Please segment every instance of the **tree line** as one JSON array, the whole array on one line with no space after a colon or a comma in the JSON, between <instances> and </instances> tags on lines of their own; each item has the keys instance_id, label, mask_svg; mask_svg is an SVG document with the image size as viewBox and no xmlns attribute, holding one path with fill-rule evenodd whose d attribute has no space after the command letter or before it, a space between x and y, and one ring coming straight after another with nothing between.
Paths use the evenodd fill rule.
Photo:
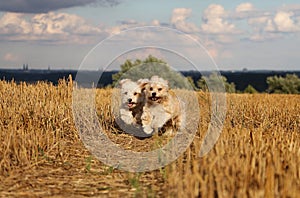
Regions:
<instances>
[{"instance_id":1,"label":"tree line","mask_svg":"<svg viewBox=\"0 0 300 198\"><path fill-rule=\"evenodd\" d=\"M266 82L268 86L267 90L264 92L268 93L289 94L299 94L300 92L300 78L295 74L286 74L286 76L276 76L278 75L268 77L266 81ZM226 77L222 76L221 77L221 78L225 87L226 92L231 93L248 93L252 94L254 93L258 93L258 92L253 86L249 84L243 91L237 91L235 87L235 84L231 82L231 83L227 82L227 81ZM197 82L197 88L201 90L207 90L207 81L215 81L218 76L214 73L207 77L201 77Z\"/></svg>"},{"instance_id":2,"label":"tree line","mask_svg":"<svg viewBox=\"0 0 300 198\"><path fill-rule=\"evenodd\" d=\"M121 70L117 73L112 75L113 82L112 86L115 86L120 79L125 78L137 78L131 80L137 80L137 79L150 77L151 75L155 75L159 74L170 82L171 87L184 88L188 87L197 90L208 91L208 87L207 84L214 85L214 84L222 82L227 93L249 93L251 94L259 92L250 84L242 91L236 89L236 85L232 82L228 82L226 76L221 76L214 72L207 76L203 76L199 79L195 81L191 76L184 77L177 72L173 71L164 60L159 59L151 55L150 55L144 60L140 60L138 59L134 61L127 60L120 66ZM266 81L268 88L264 91L267 93L296 94L300 94L300 78L295 74L287 74L284 76L273 76L267 77Z\"/></svg>"}]
</instances>

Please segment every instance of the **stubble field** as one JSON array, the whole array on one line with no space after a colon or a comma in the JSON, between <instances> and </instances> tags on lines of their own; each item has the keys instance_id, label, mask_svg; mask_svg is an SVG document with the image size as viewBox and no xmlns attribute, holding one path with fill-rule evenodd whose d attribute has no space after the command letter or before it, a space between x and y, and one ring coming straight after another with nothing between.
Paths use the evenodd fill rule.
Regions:
<instances>
[{"instance_id":1,"label":"stubble field","mask_svg":"<svg viewBox=\"0 0 300 198\"><path fill-rule=\"evenodd\" d=\"M200 110L199 128L191 145L177 160L165 167L155 171L140 173L130 173L107 166L96 159L84 146L80 139L74 122L72 110L72 82L63 79L57 87L47 83L39 83L32 85L0 81L0 197L7 197L114 197L298 197L300 192L300 95L232 94L227 94L227 113L222 132L214 148L206 155L202 157L198 156L201 144L210 121L210 115L209 94L197 92ZM161 146L167 142L170 137L164 135L143 139L139 139L124 133L116 127L111 110L111 96L112 90L108 89L97 89L96 106L99 119L106 131L107 136L115 143L126 150L148 151Z\"/></svg>"}]
</instances>

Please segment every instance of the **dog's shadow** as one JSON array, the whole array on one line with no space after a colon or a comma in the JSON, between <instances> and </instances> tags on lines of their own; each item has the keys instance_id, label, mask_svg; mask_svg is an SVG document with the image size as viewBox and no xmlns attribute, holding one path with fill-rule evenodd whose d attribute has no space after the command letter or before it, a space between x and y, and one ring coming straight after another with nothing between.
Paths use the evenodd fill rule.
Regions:
<instances>
[{"instance_id":1,"label":"dog's shadow","mask_svg":"<svg viewBox=\"0 0 300 198\"><path fill-rule=\"evenodd\" d=\"M123 133L128 134L140 140L148 139L154 136L154 135L158 136L162 136L166 134L171 130L173 133L176 129L171 123L173 122L170 120L167 122L166 122L164 126L156 132L151 133L153 134L148 134L143 131L143 127L142 126L137 124L133 125L126 124L121 118L115 120L115 128L117 128L120 133Z\"/></svg>"},{"instance_id":2,"label":"dog's shadow","mask_svg":"<svg viewBox=\"0 0 300 198\"><path fill-rule=\"evenodd\" d=\"M115 120L115 126L119 131L123 133L128 134L140 140L141 140L153 137L152 136L152 134L146 134L143 130L142 126L137 124L130 124L132 125L127 124L120 118Z\"/></svg>"}]
</instances>

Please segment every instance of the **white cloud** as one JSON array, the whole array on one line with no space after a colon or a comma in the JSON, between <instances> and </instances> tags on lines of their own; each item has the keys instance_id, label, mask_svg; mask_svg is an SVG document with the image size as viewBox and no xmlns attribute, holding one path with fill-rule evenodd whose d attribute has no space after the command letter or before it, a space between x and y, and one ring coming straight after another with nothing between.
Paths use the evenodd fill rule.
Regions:
<instances>
[{"instance_id":1,"label":"white cloud","mask_svg":"<svg viewBox=\"0 0 300 198\"><path fill-rule=\"evenodd\" d=\"M216 4L211 4L204 12L204 19L217 18L219 18L227 16L227 12L226 14L224 7L222 5Z\"/></svg>"},{"instance_id":2,"label":"white cloud","mask_svg":"<svg viewBox=\"0 0 300 198\"><path fill-rule=\"evenodd\" d=\"M261 24L264 24L264 29L263 27L262 31L272 33L291 33L300 31L300 24L297 19L292 19L292 18L294 15L294 13L292 12L279 11L272 17L266 17L261 20ZM252 20L253 24L251 25L259 25L259 21Z\"/></svg>"},{"instance_id":3,"label":"white cloud","mask_svg":"<svg viewBox=\"0 0 300 198\"><path fill-rule=\"evenodd\" d=\"M229 18L234 19L241 20L246 19L250 19L254 17L254 18L263 16L267 13L265 13L258 9L254 7L255 6L251 3L247 2L248 3L244 3L237 5L234 11L230 12L229 17Z\"/></svg>"},{"instance_id":4,"label":"white cloud","mask_svg":"<svg viewBox=\"0 0 300 198\"><path fill-rule=\"evenodd\" d=\"M222 6L217 4L211 4L204 12L203 18L203 22L201 26L201 28L204 33L213 34L232 34L241 33L237 29L234 24L229 22L225 19L228 15L228 14Z\"/></svg>"},{"instance_id":5,"label":"white cloud","mask_svg":"<svg viewBox=\"0 0 300 198\"><path fill-rule=\"evenodd\" d=\"M192 11L191 9L183 8L175 8L173 11L171 19L171 23L174 24L179 23L177 22L182 22L186 20L191 15Z\"/></svg>"},{"instance_id":6,"label":"white cloud","mask_svg":"<svg viewBox=\"0 0 300 198\"><path fill-rule=\"evenodd\" d=\"M102 31L98 28L91 25L84 19L76 15L69 14L63 13L57 13L49 12L51 13L43 14L39 14L34 16L31 21L32 21L33 29L34 33L39 34L64 34L68 35L73 34L96 34L101 32Z\"/></svg>"},{"instance_id":7,"label":"white cloud","mask_svg":"<svg viewBox=\"0 0 300 198\"><path fill-rule=\"evenodd\" d=\"M120 32L130 28L132 28L144 26L146 25L146 23L137 21L132 19L130 19L126 20L118 21L118 25L111 27L106 28L105 32L107 32L109 34L116 34L120 33ZM157 21L158 23L160 22L158 21Z\"/></svg>"},{"instance_id":8,"label":"white cloud","mask_svg":"<svg viewBox=\"0 0 300 198\"><path fill-rule=\"evenodd\" d=\"M0 35L2 34L3 37L8 40L34 40L39 41L43 40L50 41L52 40L66 42L78 42L82 43L88 41L86 36L99 35L103 31L98 27L96 27L90 24L83 18L79 16L71 14L63 13L58 13L50 12L46 14L27 15L14 13L8 13L4 14L0 20ZM79 38L84 36L86 38Z\"/></svg>"},{"instance_id":9,"label":"white cloud","mask_svg":"<svg viewBox=\"0 0 300 198\"><path fill-rule=\"evenodd\" d=\"M274 12L268 11L270 12L266 12L259 14L258 12L256 16L249 17L247 21L249 26L252 27L252 31L251 35L248 36L248 39L252 41L261 42L269 40L273 40L281 38L283 38L286 33L291 33L300 32L300 22L298 22L297 18L293 12L289 11L280 11Z\"/></svg>"},{"instance_id":10,"label":"white cloud","mask_svg":"<svg viewBox=\"0 0 300 198\"><path fill-rule=\"evenodd\" d=\"M254 6L252 6L254 5L248 2L247 3L243 3L237 6L235 11L238 12L247 12L255 10Z\"/></svg>"},{"instance_id":11,"label":"white cloud","mask_svg":"<svg viewBox=\"0 0 300 198\"><path fill-rule=\"evenodd\" d=\"M24 14L10 13L5 13L0 20L0 34L27 34L31 32L31 27L30 23L26 21L23 17L24 17Z\"/></svg>"},{"instance_id":12,"label":"white cloud","mask_svg":"<svg viewBox=\"0 0 300 198\"><path fill-rule=\"evenodd\" d=\"M273 16L272 16L269 14L265 14L265 16L261 16L257 17L249 18L247 22L248 22L248 25L252 27L252 32L248 36L247 40L253 41L256 42L263 42L277 39L282 38L282 35L278 34L273 20Z\"/></svg>"},{"instance_id":13,"label":"white cloud","mask_svg":"<svg viewBox=\"0 0 300 198\"><path fill-rule=\"evenodd\" d=\"M294 20L293 20L290 18L294 15L293 12L288 12L280 11L275 15L274 19L274 23L276 27L279 32L294 32L299 31L299 26L296 25Z\"/></svg>"},{"instance_id":14,"label":"white cloud","mask_svg":"<svg viewBox=\"0 0 300 198\"><path fill-rule=\"evenodd\" d=\"M187 19L191 16L192 10L193 9L181 8L175 8L172 13L171 20L171 24L177 29L187 33L196 32L200 31L199 30L199 29L195 24L187 22Z\"/></svg>"}]
</instances>

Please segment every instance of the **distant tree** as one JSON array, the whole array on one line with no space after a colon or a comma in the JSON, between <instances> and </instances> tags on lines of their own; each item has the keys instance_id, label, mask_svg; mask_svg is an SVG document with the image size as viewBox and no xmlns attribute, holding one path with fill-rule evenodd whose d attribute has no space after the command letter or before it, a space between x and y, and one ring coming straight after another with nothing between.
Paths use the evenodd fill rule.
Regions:
<instances>
[{"instance_id":1,"label":"distant tree","mask_svg":"<svg viewBox=\"0 0 300 198\"><path fill-rule=\"evenodd\" d=\"M235 85L232 81L232 83L227 82L227 80L223 83L225 83L225 89L227 93L236 93L236 90Z\"/></svg>"},{"instance_id":2,"label":"distant tree","mask_svg":"<svg viewBox=\"0 0 300 198\"><path fill-rule=\"evenodd\" d=\"M214 72L207 77L207 76L203 76L197 81L197 85L200 89L204 91L208 91L208 87L207 84L211 85L213 87L217 88L221 86L223 84L227 93L235 93L236 91L235 85L236 84L227 82L227 78L224 76L220 76L216 73Z\"/></svg>"},{"instance_id":3,"label":"distant tree","mask_svg":"<svg viewBox=\"0 0 300 198\"><path fill-rule=\"evenodd\" d=\"M300 81L299 77L295 74L287 74L285 77L277 76L268 77L267 80L268 87L267 91L270 93L275 93L294 94L299 94L300 92Z\"/></svg>"},{"instance_id":4,"label":"distant tree","mask_svg":"<svg viewBox=\"0 0 300 198\"><path fill-rule=\"evenodd\" d=\"M145 63L151 63L155 62L156 63L167 64L164 60L160 59L157 58L151 55L150 55L142 62Z\"/></svg>"},{"instance_id":5,"label":"distant tree","mask_svg":"<svg viewBox=\"0 0 300 198\"><path fill-rule=\"evenodd\" d=\"M114 87L118 81L123 77L124 79L124 75L132 69L137 66L139 66L146 63L154 63L167 64L164 61L152 56L153 55L150 55L143 61L137 58L133 63L132 60L127 59L124 63L120 65L121 70L117 73L112 75L113 85Z\"/></svg>"},{"instance_id":6,"label":"distant tree","mask_svg":"<svg viewBox=\"0 0 300 198\"><path fill-rule=\"evenodd\" d=\"M244 91L242 92L251 94L258 93L258 92L252 85L248 85L244 90Z\"/></svg>"},{"instance_id":7,"label":"distant tree","mask_svg":"<svg viewBox=\"0 0 300 198\"><path fill-rule=\"evenodd\" d=\"M152 76L157 75L163 78L168 81L171 88L179 88L192 89L191 85L185 77L178 72L174 71L165 61L152 56L153 55L149 55L145 60L136 59L135 61L127 60L120 66L121 70L117 73L112 75L113 82L112 87L116 86L119 81L119 80L127 78L136 81L140 79L146 78L150 79Z\"/></svg>"}]
</instances>

